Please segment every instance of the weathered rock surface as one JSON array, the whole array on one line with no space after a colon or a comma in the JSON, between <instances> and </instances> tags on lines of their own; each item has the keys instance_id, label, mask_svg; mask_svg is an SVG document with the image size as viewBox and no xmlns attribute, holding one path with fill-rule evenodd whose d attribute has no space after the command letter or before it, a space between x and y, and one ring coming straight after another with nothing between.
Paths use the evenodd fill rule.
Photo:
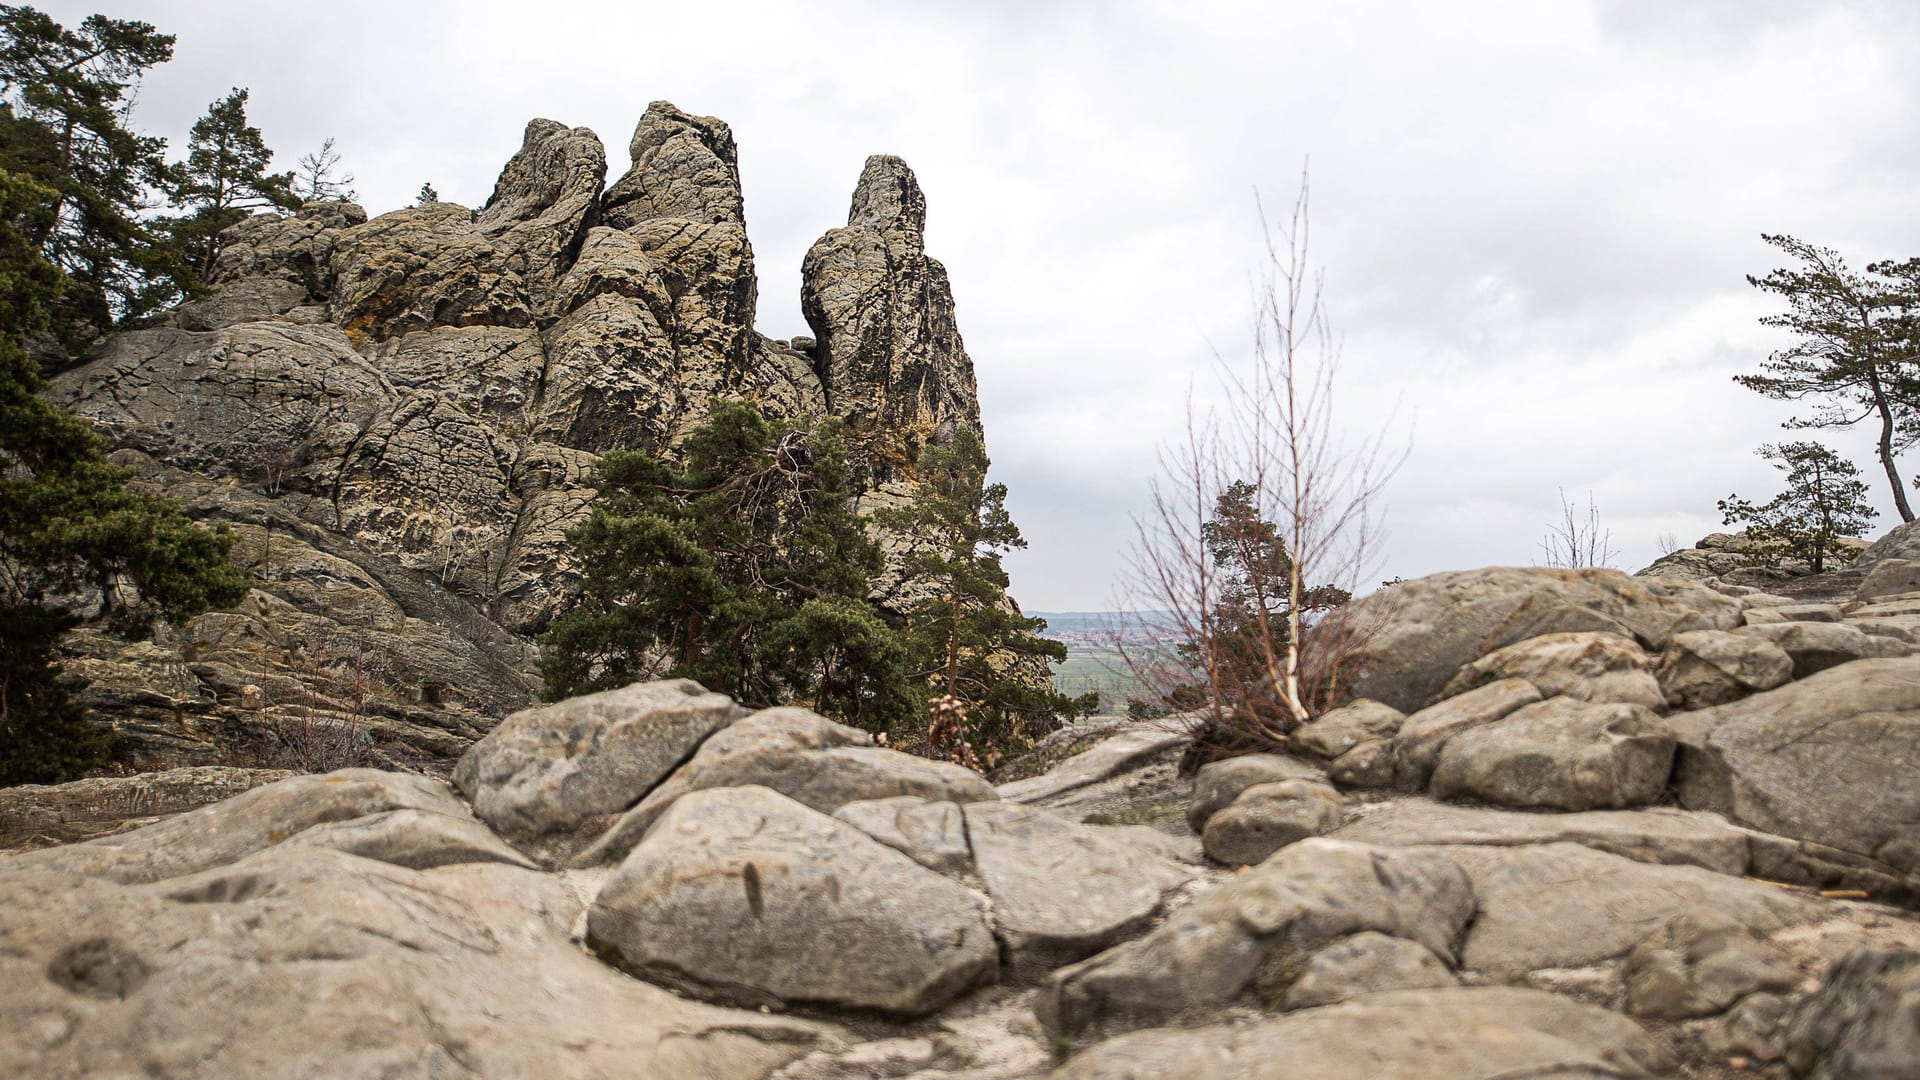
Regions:
<instances>
[{"instance_id":1,"label":"weathered rock surface","mask_svg":"<svg viewBox=\"0 0 1920 1080\"><path fill-rule=\"evenodd\" d=\"M454 773L454 784L471 799L476 813L495 827L525 834L573 827L589 817L621 812L632 806L691 755L709 735L748 713L724 695L708 692L690 679L637 684L512 714L462 756Z\"/></svg>"},{"instance_id":2,"label":"weathered rock surface","mask_svg":"<svg viewBox=\"0 0 1920 1080\"><path fill-rule=\"evenodd\" d=\"M1416 712L1404 722L1394 743L1394 765L1397 782L1416 791L1425 787L1435 764L1449 740L1461 733L1498 720L1519 709L1540 702L1543 696L1532 683L1522 679L1503 679L1454 696Z\"/></svg>"},{"instance_id":3,"label":"weathered rock surface","mask_svg":"<svg viewBox=\"0 0 1920 1080\"><path fill-rule=\"evenodd\" d=\"M1637 810L1603 810L1569 813L1528 813L1490 808L1462 806L1411 798L1367 807L1364 815L1330 834L1330 838L1382 846L1448 845L1521 846L1567 842L1646 863L1695 866L1736 877L1749 873L1749 834L1714 814L1660 807Z\"/></svg>"},{"instance_id":4,"label":"weathered rock surface","mask_svg":"<svg viewBox=\"0 0 1920 1080\"><path fill-rule=\"evenodd\" d=\"M757 1006L811 1003L912 1015L931 1011L996 976L997 953L984 905L976 895L847 825L764 787L695 791L679 799L599 891L588 919L588 940L604 957L638 976L717 1000Z\"/></svg>"},{"instance_id":5,"label":"weathered rock surface","mask_svg":"<svg viewBox=\"0 0 1920 1080\"><path fill-rule=\"evenodd\" d=\"M1307 961L1305 970L1288 991L1284 1003L1290 1009L1311 1008L1385 991L1457 986L1459 980L1438 956L1421 944L1370 930L1339 940L1316 953Z\"/></svg>"},{"instance_id":6,"label":"weathered rock surface","mask_svg":"<svg viewBox=\"0 0 1920 1080\"><path fill-rule=\"evenodd\" d=\"M1292 846L1172 915L1151 933L1054 973L1043 986L1034 1010L1051 1033L1072 1035L1157 1025L1187 1014L1201 1014L1227 1006L1249 994L1278 1005L1314 953L1341 937L1370 930L1413 941L1446 958L1476 908L1472 886L1460 867L1438 850L1392 850L1312 838Z\"/></svg>"},{"instance_id":7,"label":"weathered rock surface","mask_svg":"<svg viewBox=\"0 0 1920 1080\"><path fill-rule=\"evenodd\" d=\"M1167 893L1190 880L1186 869L1091 827L1070 823L1051 814L1012 803L976 802L963 807L974 864L992 901L993 923L1011 959L1010 977L1029 982L1062 964L1079 960L1143 931L1160 911Z\"/></svg>"},{"instance_id":8,"label":"weathered rock surface","mask_svg":"<svg viewBox=\"0 0 1920 1080\"><path fill-rule=\"evenodd\" d=\"M1259 863L1279 849L1300 840L1329 833L1340 826L1344 808L1338 791L1325 782L1313 780L1286 780L1255 785L1242 791L1231 804L1207 818L1202 838L1206 855L1231 867Z\"/></svg>"},{"instance_id":9,"label":"weathered rock surface","mask_svg":"<svg viewBox=\"0 0 1920 1080\"><path fill-rule=\"evenodd\" d=\"M341 823L364 823L378 815L404 811L411 815L380 827L333 831L306 838L309 845L337 846L368 858L412 866L427 866L467 860L525 863L521 856L477 826L468 809L440 782L433 778L353 768L325 775L295 777L250 790L233 798L132 831L72 845L22 853L0 864L6 868L92 876L127 884L163 881L230 864L245 856ZM431 843L436 836L447 843L441 850Z\"/></svg>"},{"instance_id":10,"label":"weathered rock surface","mask_svg":"<svg viewBox=\"0 0 1920 1080\"><path fill-rule=\"evenodd\" d=\"M0 789L0 850L71 843L121 831L229 798L259 786L291 777L288 771L206 766L126 776L93 778L60 785L22 785Z\"/></svg>"},{"instance_id":11,"label":"weathered rock surface","mask_svg":"<svg viewBox=\"0 0 1920 1080\"><path fill-rule=\"evenodd\" d=\"M1701 907L1715 908L1747 926L1764 932L1817 918L1821 908L1818 900L1688 866L1648 865L1569 843L1500 848L1453 846L1441 848L1468 876L1479 907L1460 958L1463 967L1507 979L1542 969L1579 967L1620 957L1679 914Z\"/></svg>"},{"instance_id":12,"label":"weathered rock surface","mask_svg":"<svg viewBox=\"0 0 1920 1080\"><path fill-rule=\"evenodd\" d=\"M1458 733L1443 746L1430 781L1434 795L1443 798L1470 798L1505 806L1575 811L1632 807L1654 803L1665 792L1675 753L1675 740L1665 721L1643 706L1631 704L1592 704L1567 697L1557 697L1521 708L1502 719Z\"/></svg>"},{"instance_id":13,"label":"weathered rock surface","mask_svg":"<svg viewBox=\"0 0 1920 1080\"><path fill-rule=\"evenodd\" d=\"M1920 657L1851 662L1730 704L1689 714L1682 730L1679 794L1685 806L1722 813L1734 821L1773 834L1808 841L1875 859L1908 876L1920 871Z\"/></svg>"},{"instance_id":14,"label":"weathered rock surface","mask_svg":"<svg viewBox=\"0 0 1920 1080\"><path fill-rule=\"evenodd\" d=\"M1249 1024L1192 1029L1138 1032L1115 1038L1074 1056L1056 1075L1061 1080L1142 1080L1171 1076L1231 1077L1264 1080L1303 1076L1337 1080L1423 1080L1430 1077L1477 1078L1481 1080L1518 1076L1611 1077L1659 1075L1674 1064L1670 1053L1632 1021L1603 1009L1539 991L1504 986L1390 992Z\"/></svg>"},{"instance_id":15,"label":"weathered rock surface","mask_svg":"<svg viewBox=\"0 0 1920 1080\"><path fill-rule=\"evenodd\" d=\"M556 878L505 865L465 865L418 872L329 850L282 846L192 875L145 885L29 868L15 858L0 863L0 1057L15 1075L328 1076L755 1076L836 1039L829 1026L695 1004L599 965L567 940L580 903Z\"/></svg>"},{"instance_id":16,"label":"weathered rock surface","mask_svg":"<svg viewBox=\"0 0 1920 1080\"><path fill-rule=\"evenodd\" d=\"M1853 595L1855 603L1869 603L1879 600L1920 592L1920 559L1907 559L1889 558L1874 563Z\"/></svg>"},{"instance_id":17,"label":"weathered rock surface","mask_svg":"<svg viewBox=\"0 0 1920 1080\"><path fill-rule=\"evenodd\" d=\"M1913 1076L1915 1063L1920 1061L1920 967L1920 954L1910 950L1861 949L1845 957L1834 969L1821 992L1796 1012L1786 1033L1786 1060L1797 1075L1818 1080L1894 1080Z\"/></svg>"},{"instance_id":18,"label":"weathered rock surface","mask_svg":"<svg viewBox=\"0 0 1920 1080\"><path fill-rule=\"evenodd\" d=\"M1626 990L1626 1009L1633 1015L1669 1020L1717 1015L1751 993L1793 991L1803 978L1784 951L1766 942L1759 934L1717 911L1703 910L1681 915L1632 949L1624 962L1622 974Z\"/></svg>"},{"instance_id":19,"label":"weathered rock surface","mask_svg":"<svg viewBox=\"0 0 1920 1080\"><path fill-rule=\"evenodd\" d=\"M1551 632L1601 631L1624 635L1653 651L1662 649L1675 633L1698 629L1731 629L1741 624L1738 602L1699 584L1677 578L1635 579L1616 571L1491 568L1434 575L1385 588L1355 603L1350 620L1359 639L1362 661L1373 665L1347 688L1352 697L1368 697L1408 712L1424 707L1464 666L1500 648Z\"/></svg>"},{"instance_id":20,"label":"weathered rock surface","mask_svg":"<svg viewBox=\"0 0 1920 1080\"><path fill-rule=\"evenodd\" d=\"M954 874L972 868L973 858L965 817L959 804L946 801L931 801L915 796L896 797L850 802L836 809L832 816L861 830L874 839L907 855L922 865L943 874Z\"/></svg>"},{"instance_id":21,"label":"weathered rock surface","mask_svg":"<svg viewBox=\"0 0 1920 1080\"><path fill-rule=\"evenodd\" d=\"M620 818L594 845L579 855L575 865L586 866L619 858L638 844L657 819L685 794L706 789L763 786L827 814L848 803L904 795L962 803L998 800L998 792L978 774L964 768L875 747L871 735L795 707L766 709L733 723L705 741L693 757Z\"/></svg>"},{"instance_id":22,"label":"weathered rock surface","mask_svg":"<svg viewBox=\"0 0 1920 1080\"><path fill-rule=\"evenodd\" d=\"M1892 638L1867 634L1852 626L1839 623L1786 622L1743 626L1737 633L1767 640L1792 657L1794 678L1803 679L1817 672L1859 659L1903 657L1912 654L1913 647Z\"/></svg>"},{"instance_id":23,"label":"weathered rock surface","mask_svg":"<svg viewBox=\"0 0 1920 1080\"><path fill-rule=\"evenodd\" d=\"M1754 692L1772 689L1792 679L1794 670L1794 660L1776 644L1753 636L1724 631L1690 631L1675 635L1661 655L1656 675L1667 704L1680 709L1698 709L1733 701Z\"/></svg>"},{"instance_id":24,"label":"weathered rock surface","mask_svg":"<svg viewBox=\"0 0 1920 1080\"><path fill-rule=\"evenodd\" d=\"M1545 697L1564 696L1587 702L1632 704L1663 709L1666 698L1652 673L1652 660L1635 640L1613 632L1588 632L1547 633L1498 649L1467 665L1439 691L1444 698L1503 679L1520 678L1529 682Z\"/></svg>"}]
</instances>

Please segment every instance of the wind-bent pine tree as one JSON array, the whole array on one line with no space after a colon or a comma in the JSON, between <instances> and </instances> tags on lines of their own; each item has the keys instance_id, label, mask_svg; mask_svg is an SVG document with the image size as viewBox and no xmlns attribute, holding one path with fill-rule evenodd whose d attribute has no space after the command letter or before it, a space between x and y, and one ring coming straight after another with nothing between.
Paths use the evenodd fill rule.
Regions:
<instances>
[{"instance_id":1,"label":"wind-bent pine tree","mask_svg":"<svg viewBox=\"0 0 1920 1080\"><path fill-rule=\"evenodd\" d=\"M1761 324L1790 331L1799 337L1793 345L1770 355L1760 374L1735 376L1735 382L1766 396L1783 400L1814 399L1812 413L1789 420L1785 427L1845 429L1869 419L1878 425L1876 451L1903 522L1915 520L1895 458L1920 439L1920 335L1914 327L1920 300L1920 261L1873 263L1864 274L1851 270L1837 252L1784 235L1763 234L1764 240L1799 261L1800 267L1775 269L1763 277L1748 277L1751 285L1784 298L1790 307L1786 313L1762 317Z\"/></svg>"},{"instance_id":2,"label":"wind-bent pine tree","mask_svg":"<svg viewBox=\"0 0 1920 1080\"><path fill-rule=\"evenodd\" d=\"M1877 516L1866 500L1867 487L1853 464L1818 442L1802 441L1761 447L1758 453L1786 473L1787 489L1765 504L1756 505L1733 494L1718 503L1725 524L1744 526L1752 553L1763 562L1777 563L1782 556L1805 561L1814 573L1825 572L1827 558L1843 551L1838 540L1860 536Z\"/></svg>"}]
</instances>

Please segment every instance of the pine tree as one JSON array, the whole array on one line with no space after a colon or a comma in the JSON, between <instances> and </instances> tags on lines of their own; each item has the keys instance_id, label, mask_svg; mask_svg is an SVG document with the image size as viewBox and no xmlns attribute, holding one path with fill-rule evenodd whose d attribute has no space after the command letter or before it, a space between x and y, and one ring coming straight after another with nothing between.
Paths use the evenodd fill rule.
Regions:
<instances>
[{"instance_id":1,"label":"pine tree","mask_svg":"<svg viewBox=\"0 0 1920 1080\"><path fill-rule=\"evenodd\" d=\"M68 355L76 355L117 322L138 317L176 300L191 283L191 274L172 239L143 220L148 190L165 183L164 140L136 133L129 125L132 101L144 71L171 58L174 39L146 23L90 16L74 31L30 7L0 5L0 168L54 191L50 215L29 223L25 237L37 253L65 273L65 286L49 315L49 326Z\"/></svg>"},{"instance_id":2,"label":"pine tree","mask_svg":"<svg viewBox=\"0 0 1920 1080\"><path fill-rule=\"evenodd\" d=\"M1768 502L1757 506L1733 494L1718 503L1725 525L1742 525L1747 533L1749 551L1761 562L1777 565L1783 557L1804 561L1814 573L1825 572L1827 557L1842 552L1838 540L1861 536L1876 515L1865 499L1867 488L1854 465L1818 442L1805 441L1764 446L1757 452L1787 474L1787 489Z\"/></svg>"},{"instance_id":3,"label":"pine tree","mask_svg":"<svg viewBox=\"0 0 1920 1080\"><path fill-rule=\"evenodd\" d=\"M1920 438L1920 335L1915 333L1915 316L1920 310L1920 262L1871 264L1864 274L1851 270L1837 252L1782 235L1763 235L1763 239L1800 261L1800 269L1776 269L1763 278L1749 277L1751 285L1784 298L1790 306L1787 313L1763 317L1761 323L1796 333L1795 344L1768 357L1761 374L1736 376L1735 381L1766 396L1784 400L1816 399L1812 414L1787 422L1792 428L1848 428L1866 419L1878 422L1876 450L1902 521L1915 520L1895 459Z\"/></svg>"},{"instance_id":4,"label":"pine tree","mask_svg":"<svg viewBox=\"0 0 1920 1080\"><path fill-rule=\"evenodd\" d=\"M951 747L947 755L992 764L998 756L1024 749L1074 709L1074 703L1048 686L1035 686L1024 675L1066 658L1066 646L1043 636L1046 620L1024 616L1006 593L1009 580L1000 560L1005 553L1026 545L1005 507L1006 485L985 483L990 463L977 433L960 428L946 445L928 444L915 467L919 487L910 505L876 514L878 524L911 538L914 546L904 560L904 571L928 592L906 615L909 670L914 679L926 681L938 696L927 734L937 750L944 730L957 723L968 748Z\"/></svg>"},{"instance_id":5,"label":"pine tree","mask_svg":"<svg viewBox=\"0 0 1920 1080\"><path fill-rule=\"evenodd\" d=\"M423 206L437 203L441 200L437 191L429 181L422 185L416 197L416 205Z\"/></svg>"},{"instance_id":6,"label":"pine tree","mask_svg":"<svg viewBox=\"0 0 1920 1080\"><path fill-rule=\"evenodd\" d=\"M99 596L97 615L125 632L140 629L157 617L182 618L207 608L237 603L247 592L249 576L226 559L232 536L195 527L170 502L125 490L127 473L106 461L97 438L81 421L39 396L45 384L23 345L29 335L43 331L58 307L64 278L30 240L61 212L62 196L54 189L0 169L0 335L0 784L65 780L92 764L102 747L50 660L56 640L78 617L50 606L51 599L87 588ZM121 599L123 585L131 586L137 598L130 605Z\"/></svg>"},{"instance_id":7,"label":"pine tree","mask_svg":"<svg viewBox=\"0 0 1920 1080\"><path fill-rule=\"evenodd\" d=\"M172 222L175 233L202 280L210 274L219 251L220 233L260 209L297 209L298 201L292 191L292 173L269 173L272 155L259 129L249 123L245 112L249 94L245 88L234 88L226 97L211 104L205 116L195 122L190 133L188 158L172 169L172 202L190 213Z\"/></svg>"},{"instance_id":8,"label":"pine tree","mask_svg":"<svg viewBox=\"0 0 1920 1080\"><path fill-rule=\"evenodd\" d=\"M716 402L711 420L687 438L683 471L639 453L612 453L601 460L594 481L599 493L590 519L569 536L583 573L580 602L544 634L543 674L549 699L660 677L689 677L755 707L796 702L869 730L884 731L918 705L901 674L903 656L898 638L866 601L870 578L880 568L879 551L852 510L845 451L837 422L771 423L744 402Z\"/></svg>"}]
</instances>

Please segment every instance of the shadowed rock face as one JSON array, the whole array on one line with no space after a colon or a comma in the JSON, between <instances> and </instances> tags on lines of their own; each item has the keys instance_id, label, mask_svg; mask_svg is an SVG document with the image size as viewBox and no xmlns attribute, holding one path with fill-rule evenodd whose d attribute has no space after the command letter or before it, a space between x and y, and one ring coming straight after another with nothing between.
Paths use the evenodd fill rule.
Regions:
<instances>
[{"instance_id":1,"label":"shadowed rock face","mask_svg":"<svg viewBox=\"0 0 1920 1080\"><path fill-rule=\"evenodd\" d=\"M369 218L356 205L316 202L287 217L262 215L229 229L210 293L146 327L116 335L50 392L99 430L152 490L187 497L196 518L239 526L260 579L243 612L204 615L141 661L171 672L150 695L111 690L155 681L121 669L120 649L87 648L100 711L125 722L129 762L143 768L224 763L240 728L293 708L369 728L395 754L444 760L537 689L526 639L567 607L578 580L563 536L588 513L592 464L609 449L637 449L670 457L718 398L748 398L773 418L830 413L845 417L869 506L911 497L911 464L925 443L957 425L980 428L972 367L959 338L944 269L924 254L925 198L903 161L875 156L859 180L847 228L831 230L808 256L803 300L820 341L803 352L754 332L757 283L733 136L725 122L653 102L629 142L631 165L609 186L605 149L592 131L536 118L480 210L436 202ZM189 736L168 728L167 716L192 718ZM899 573L882 582L881 595L898 600Z\"/></svg>"}]
</instances>

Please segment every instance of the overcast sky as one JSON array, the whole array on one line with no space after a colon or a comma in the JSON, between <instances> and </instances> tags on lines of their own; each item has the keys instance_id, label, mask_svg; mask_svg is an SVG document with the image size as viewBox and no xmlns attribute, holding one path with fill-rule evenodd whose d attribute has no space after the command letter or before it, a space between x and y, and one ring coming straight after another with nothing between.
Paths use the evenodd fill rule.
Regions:
<instances>
[{"instance_id":1,"label":"overcast sky","mask_svg":"<svg viewBox=\"0 0 1920 1080\"><path fill-rule=\"evenodd\" d=\"M928 250L950 268L961 329L977 368L989 450L1031 547L1010 559L1016 594L1029 610L1105 609L1160 442L1180 431L1187 387L1245 347L1259 244L1254 192L1284 207L1310 159L1314 254L1344 346L1340 415L1358 432L1395 419L1412 450L1386 497L1386 576L1534 561L1563 489L1583 503L1590 491L1626 570L1651 562L1663 532L1689 542L1718 527L1716 498L1775 494L1777 474L1753 453L1793 411L1732 384L1783 342L1755 322L1777 306L1744 282L1779 263L1758 234L1781 231L1838 248L1855 264L1920 253L1920 5L1829 0L1573 0L1203 3L1027 0L632 3L113 2L39 5L70 25L92 12L146 20L179 37L174 60L148 77L135 123L182 146L189 123L232 85L252 89L250 113L285 167L333 134L371 214L403 207L426 180L447 200L479 206L533 116L595 129L618 176L635 121L654 98L727 120L734 133L760 277L760 330L780 338L807 332L797 304L801 256L823 230L844 223L850 192L868 153L899 153L917 172L929 200ZM1861 465L1883 510L1875 534L1897 524L1865 430L1823 436Z\"/></svg>"}]
</instances>

